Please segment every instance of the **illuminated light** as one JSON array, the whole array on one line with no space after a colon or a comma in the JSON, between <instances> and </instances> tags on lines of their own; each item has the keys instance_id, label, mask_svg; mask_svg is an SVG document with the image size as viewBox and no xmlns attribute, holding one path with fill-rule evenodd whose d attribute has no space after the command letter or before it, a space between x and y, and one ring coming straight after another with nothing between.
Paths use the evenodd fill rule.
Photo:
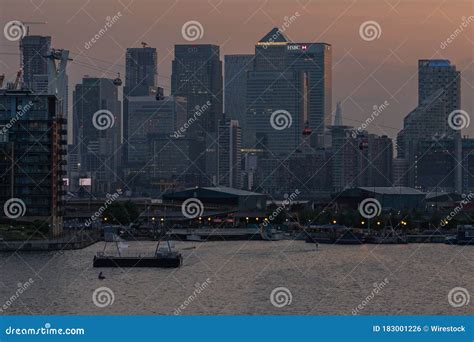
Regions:
<instances>
[{"instance_id":1,"label":"illuminated light","mask_svg":"<svg viewBox=\"0 0 474 342\"><path fill-rule=\"evenodd\" d=\"M155 221L155 217L152 217L152 221Z\"/></svg>"},{"instance_id":2,"label":"illuminated light","mask_svg":"<svg viewBox=\"0 0 474 342\"><path fill-rule=\"evenodd\" d=\"M211 218L209 216L208 221L211 221Z\"/></svg>"},{"instance_id":3,"label":"illuminated light","mask_svg":"<svg viewBox=\"0 0 474 342\"><path fill-rule=\"evenodd\" d=\"M333 220L332 223L335 224L338 222L335 220Z\"/></svg>"},{"instance_id":4,"label":"illuminated light","mask_svg":"<svg viewBox=\"0 0 474 342\"><path fill-rule=\"evenodd\" d=\"M364 225L365 223L365 221L362 221L361 224Z\"/></svg>"},{"instance_id":5,"label":"illuminated light","mask_svg":"<svg viewBox=\"0 0 474 342\"><path fill-rule=\"evenodd\" d=\"M256 46L279 46L277 45L281 46L288 45L288 42L257 42Z\"/></svg>"},{"instance_id":6,"label":"illuminated light","mask_svg":"<svg viewBox=\"0 0 474 342\"><path fill-rule=\"evenodd\" d=\"M161 222L165 221L164 220L164 218L161 218Z\"/></svg>"},{"instance_id":7,"label":"illuminated light","mask_svg":"<svg viewBox=\"0 0 474 342\"><path fill-rule=\"evenodd\" d=\"M199 216L199 220L202 220L201 216L200 218Z\"/></svg>"},{"instance_id":8,"label":"illuminated light","mask_svg":"<svg viewBox=\"0 0 474 342\"><path fill-rule=\"evenodd\" d=\"M380 225L382 223L379 221L378 220L377 225Z\"/></svg>"},{"instance_id":9,"label":"illuminated light","mask_svg":"<svg viewBox=\"0 0 474 342\"><path fill-rule=\"evenodd\" d=\"M256 221L259 221L259 218L257 216Z\"/></svg>"},{"instance_id":10,"label":"illuminated light","mask_svg":"<svg viewBox=\"0 0 474 342\"><path fill-rule=\"evenodd\" d=\"M109 219L106 217L104 217L104 221L107 221Z\"/></svg>"}]
</instances>

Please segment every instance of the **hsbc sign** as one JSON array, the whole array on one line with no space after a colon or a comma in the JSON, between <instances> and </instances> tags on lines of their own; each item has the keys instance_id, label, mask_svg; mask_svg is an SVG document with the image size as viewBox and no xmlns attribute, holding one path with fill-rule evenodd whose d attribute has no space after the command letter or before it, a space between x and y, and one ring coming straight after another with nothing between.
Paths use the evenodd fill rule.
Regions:
<instances>
[{"instance_id":1,"label":"hsbc sign","mask_svg":"<svg viewBox=\"0 0 474 342\"><path fill-rule=\"evenodd\" d=\"M305 44L298 44L296 45L288 45L287 48L288 50L295 51L303 51L307 50L308 46Z\"/></svg>"}]
</instances>

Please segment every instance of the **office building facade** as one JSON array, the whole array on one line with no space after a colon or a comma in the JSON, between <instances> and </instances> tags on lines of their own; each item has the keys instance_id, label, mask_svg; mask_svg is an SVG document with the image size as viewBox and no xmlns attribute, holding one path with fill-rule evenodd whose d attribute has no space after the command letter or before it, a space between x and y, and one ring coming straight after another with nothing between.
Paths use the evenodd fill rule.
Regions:
<instances>
[{"instance_id":1,"label":"office building facade","mask_svg":"<svg viewBox=\"0 0 474 342\"><path fill-rule=\"evenodd\" d=\"M64 193L63 180L66 176L67 122L62 112L62 107L55 96L35 94L28 90L0 90L0 201L3 208L7 201L12 200L24 204L19 220L24 219L28 221L41 220L50 226L50 232L54 235L60 234L62 230L62 222Z\"/></svg>"}]
</instances>

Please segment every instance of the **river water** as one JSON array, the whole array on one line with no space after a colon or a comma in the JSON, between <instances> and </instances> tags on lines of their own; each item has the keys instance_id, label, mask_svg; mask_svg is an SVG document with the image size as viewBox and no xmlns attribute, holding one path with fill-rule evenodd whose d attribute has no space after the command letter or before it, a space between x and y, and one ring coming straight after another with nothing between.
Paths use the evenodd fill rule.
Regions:
<instances>
[{"instance_id":1,"label":"river water","mask_svg":"<svg viewBox=\"0 0 474 342\"><path fill-rule=\"evenodd\" d=\"M474 246L451 246L443 244L375 245L348 246L338 245L315 245L299 241L279 241L179 242L175 244L184 256L184 266L178 269L130 269L92 268L92 259L96 252L103 249L104 243L98 243L83 250L45 253L0 254L0 308L4 314L143 315L250 315L254 314L343 315L359 314L364 315L384 314L397 315L455 315L474 314ZM155 242L130 242L128 252L153 253ZM450 302L448 294L454 288L460 288L464 291ZM106 279L99 280L98 275L101 270ZM279 296L270 296L275 289ZM468 295L473 297L467 305Z\"/></svg>"}]
</instances>

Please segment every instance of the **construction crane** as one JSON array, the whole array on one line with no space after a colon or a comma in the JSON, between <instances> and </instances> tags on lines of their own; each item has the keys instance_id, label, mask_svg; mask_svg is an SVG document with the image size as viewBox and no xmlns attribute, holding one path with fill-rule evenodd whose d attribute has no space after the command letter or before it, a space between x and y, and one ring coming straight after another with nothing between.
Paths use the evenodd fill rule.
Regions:
<instances>
[{"instance_id":1,"label":"construction crane","mask_svg":"<svg viewBox=\"0 0 474 342\"><path fill-rule=\"evenodd\" d=\"M43 22L23 21L19 20L24 27L26 27L26 35L29 35L29 26L27 25L38 25L47 24L47 22Z\"/></svg>"}]
</instances>

